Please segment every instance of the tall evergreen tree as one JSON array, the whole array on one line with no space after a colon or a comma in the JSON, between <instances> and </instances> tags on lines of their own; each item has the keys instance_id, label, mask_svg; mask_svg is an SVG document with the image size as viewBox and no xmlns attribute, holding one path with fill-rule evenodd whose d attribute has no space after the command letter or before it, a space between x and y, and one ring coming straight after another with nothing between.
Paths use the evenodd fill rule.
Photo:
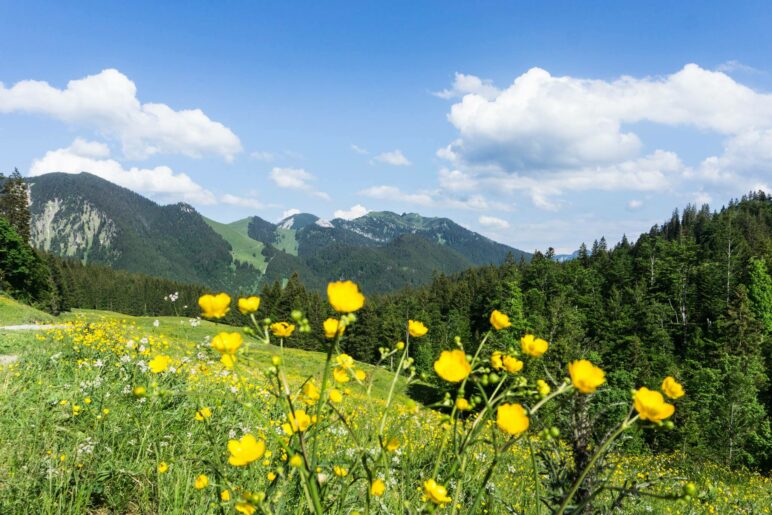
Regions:
<instances>
[{"instance_id":1,"label":"tall evergreen tree","mask_svg":"<svg viewBox=\"0 0 772 515\"><path fill-rule=\"evenodd\" d=\"M29 191L28 187L17 168L14 171L9 177L5 178L0 175L0 182L2 182L2 190L0 190L0 215L8 220L15 231L27 243L30 241L31 217L29 210Z\"/></svg>"}]
</instances>

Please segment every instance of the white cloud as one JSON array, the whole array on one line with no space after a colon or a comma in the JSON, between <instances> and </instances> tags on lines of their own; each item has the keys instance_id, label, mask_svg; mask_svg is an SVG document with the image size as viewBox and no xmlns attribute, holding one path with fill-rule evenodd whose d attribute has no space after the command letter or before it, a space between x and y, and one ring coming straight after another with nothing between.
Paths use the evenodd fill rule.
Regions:
<instances>
[{"instance_id":1,"label":"white cloud","mask_svg":"<svg viewBox=\"0 0 772 515\"><path fill-rule=\"evenodd\" d=\"M51 172L75 173L88 172L119 185L141 193L157 195L166 199L182 200L199 204L213 204L218 201L214 194L193 181L187 174L174 172L169 166L159 166L152 168L124 167L117 161L110 158L109 148L101 143L76 139L70 147L49 151L41 158L33 161L28 175L35 176Z\"/></svg>"},{"instance_id":2,"label":"white cloud","mask_svg":"<svg viewBox=\"0 0 772 515\"><path fill-rule=\"evenodd\" d=\"M636 210L642 208L644 203L640 200L636 199L631 199L627 204L628 209L632 210Z\"/></svg>"},{"instance_id":3,"label":"white cloud","mask_svg":"<svg viewBox=\"0 0 772 515\"><path fill-rule=\"evenodd\" d=\"M458 170L449 170L444 168L440 170L438 177L440 186L445 189L452 191L467 191L474 190L478 185L477 181L470 175Z\"/></svg>"},{"instance_id":4,"label":"white cloud","mask_svg":"<svg viewBox=\"0 0 772 515\"><path fill-rule=\"evenodd\" d=\"M492 81L481 79L473 75L467 75L456 72L453 85L450 89L445 89L441 91L433 93L436 96L445 99L450 99L462 97L467 94L475 94L487 99L494 99L501 91L493 85Z\"/></svg>"},{"instance_id":5,"label":"white cloud","mask_svg":"<svg viewBox=\"0 0 772 515\"><path fill-rule=\"evenodd\" d=\"M727 73L738 72L749 73L753 74L760 73L760 70L753 67L740 62L736 60L729 60L723 63L722 63L716 67L716 71Z\"/></svg>"},{"instance_id":6,"label":"white cloud","mask_svg":"<svg viewBox=\"0 0 772 515\"><path fill-rule=\"evenodd\" d=\"M412 164L399 149L395 149L397 150L382 153L374 157L374 161L380 162L394 166L408 166Z\"/></svg>"},{"instance_id":7,"label":"white cloud","mask_svg":"<svg viewBox=\"0 0 772 515\"><path fill-rule=\"evenodd\" d=\"M276 155L272 152L260 151L255 151L250 153L250 157L255 160L266 162L271 162L276 159Z\"/></svg>"},{"instance_id":8,"label":"white cloud","mask_svg":"<svg viewBox=\"0 0 772 515\"><path fill-rule=\"evenodd\" d=\"M699 191L694 194L694 205L701 206L705 204L709 204L712 200L712 197L707 193L703 191Z\"/></svg>"},{"instance_id":9,"label":"white cloud","mask_svg":"<svg viewBox=\"0 0 772 515\"><path fill-rule=\"evenodd\" d=\"M69 81L65 89L59 89L42 81L28 80L20 81L8 89L0 82L0 113L23 112L46 115L73 126L84 127L94 130L121 143L124 155L133 159L140 159L159 154L180 154L192 157L199 157L206 154L220 155L231 161L242 148L239 138L224 124L211 120L201 109L174 110L166 104L156 103L141 103L137 97L136 84L116 69L107 69L97 74Z\"/></svg>"},{"instance_id":10,"label":"white cloud","mask_svg":"<svg viewBox=\"0 0 772 515\"><path fill-rule=\"evenodd\" d=\"M279 220L280 221L297 214L299 214L302 212L298 209L294 208L290 208L290 209L283 211L283 212Z\"/></svg>"},{"instance_id":11,"label":"white cloud","mask_svg":"<svg viewBox=\"0 0 772 515\"><path fill-rule=\"evenodd\" d=\"M510 228L510 223L503 219L491 216L487 216L483 215L478 218L479 224L483 226L489 228L502 230Z\"/></svg>"},{"instance_id":12,"label":"white cloud","mask_svg":"<svg viewBox=\"0 0 772 515\"><path fill-rule=\"evenodd\" d=\"M224 204L242 207L246 207L256 209L262 209L267 206L261 202L257 199L253 198L236 196L231 194L225 194L220 197L220 202Z\"/></svg>"},{"instance_id":13,"label":"white cloud","mask_svg":"<svg viewBox=\"0 0 772 515\"><path fill-rule=\"evenodd\" d=\"M351 148L354 152L363 155L365 155L369 154L368 150L359 146L355 144L351 144Z\"/></svg>"},{"instance_id":14,"label":"white cloud","mask_svg":"<svg viewBox=\"0 0 772 515\"><path fill-rule=\"evenodd\" d=\"M331 200L330 196L326 193L321 191L315 191L311 183L316 180L314 176L301 168L292 168L274 167L270 173L271 180L278 186L282 188L301 190L309 192L310 194L327 201Z\"/></svg>"},{"instance_id":15,"label":"white cloud","mask_svg":"<svg viewBox=\"0 0 772 515\"><path fill-rule=\"evenodd\" d=\"M511 86L493 98L471 93L452 106L448 119L459 130L460 138L443 151L446 156L470 164L492 164L507 172L533 173L544 170L608 164L635 158L643 146L637 134L622 127L639 122L650 122L672 126L688 126L727 135L736 135L751 127L772 127L772 95L759 93L735 81L726 74L690 64L671 76L655 78L623 77L614 81L592 80L569 77L553 77L544 69L533 68L516 79Z\"/></svg>"},{"instance_id":16,"label":"white cloud","mask_svg":"<svg viewBox=\"0 0 772 515\"><path fill-rule=\"evenodd\" d=\"M347 220L351 220L366 215L369 211L366 207L360 204L356 204L347 210L336 210L334 213L334 218L341 218Z\"/></svg>"}]
</instances>

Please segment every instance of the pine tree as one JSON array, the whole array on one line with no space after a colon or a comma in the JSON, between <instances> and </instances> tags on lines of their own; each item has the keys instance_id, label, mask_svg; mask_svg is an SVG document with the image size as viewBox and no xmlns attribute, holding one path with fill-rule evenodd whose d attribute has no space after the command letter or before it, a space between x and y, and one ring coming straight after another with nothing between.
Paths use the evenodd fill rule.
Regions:
<instances>
[{"instance_id":1,"label":"pine tree","mask_svg":"<svg viewBox=\"0 0 772 515\"><path fill-rule=\"evenodd\" d=\"M17 169L8 177L2 181L2 190L0 190L0 215L8 220L15 231L27 244L30 240L31 216L29 210L29 193L28 186Z\"/></svg>"}]
</instances>

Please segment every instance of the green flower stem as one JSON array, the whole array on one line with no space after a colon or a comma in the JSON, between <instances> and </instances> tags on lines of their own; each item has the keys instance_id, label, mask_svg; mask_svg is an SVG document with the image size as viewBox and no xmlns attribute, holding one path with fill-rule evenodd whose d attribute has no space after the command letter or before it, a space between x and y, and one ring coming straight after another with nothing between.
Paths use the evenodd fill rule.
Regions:
<instances>
[{"instance_id":1,"label":"green flower stem","mask_svg":"<svg viewBox=\"0 0 772 515\"><path fill-rule=\"evenodd\" d=\"M338 347L341 339L341 335L339 332L333 344L332 341L328 347L322 381L320 389L320 400L317 405L316 416L318 422L321 418L321 409L325 402L325 396L327 383L329 379L332 354L334 349ZM311 462L314 467L316 466L317 446L319 438L317 436L313 441L311 453Z\"/></svg>"},{"instance_id":2,"label":"green flower stem","mask_svg":"<svg viewBox=\"0 0 772 515\"><path fill-rule=\"evenodd\" d=\"M529 411L529 415L533 415L545 404L551 399L568 391L573 388L572 384L566 381L556 390L550 394L545 397L535 405Z\"/></svg>"},{"instance_id":3,"label":"green flower stem","mask_svg":"<svg viewBox=\"0 0 772 515\"><path fill-rule=\"evenodd\" d=\"M603 455L613 442L638 419L638 414L631 419L629 414L620 425L607 439L593 456L588 464L582 472L577 480L573 485L567 496L564 499L555 515L561 515L564 513L572 499L601 455Z\"/></svg>"},{"instance_id":4,"label":"green flower stem","mask_svg":"<svg viewBox=\"0 0 772 515\"><path fill-rule=\"evenodd\" d=\"M528 441L534 481L535 489L536 511L536 515L541 515L540 480L532 440L528 437Z\"/></svg>"}]
</instances>

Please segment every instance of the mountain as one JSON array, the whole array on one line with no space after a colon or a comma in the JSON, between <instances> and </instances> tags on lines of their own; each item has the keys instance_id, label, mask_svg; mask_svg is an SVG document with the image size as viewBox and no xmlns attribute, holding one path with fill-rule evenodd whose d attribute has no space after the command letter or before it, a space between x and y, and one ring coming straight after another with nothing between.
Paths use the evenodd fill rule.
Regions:
<instances>
[{"instance_id":1,"label":"mountain","mask_svg":"<svg viewBox=\"0 0 772 515\"><path fill-rule=\"evenodd\" d=\"M53 173L29 179L32 217L32 241L36 247L57 255L185 282L201 284L213 289L252 291L264 284L286 280L295 272L308 287L321 290L328 281L344 277L358 281L367 292L383 292L427 282L435 271L452 273L478 265L502 263L510 252L516 259L529 258L529 254L493 241L465 228L446 218L430 218L411 213L374 212L353 220L325 220L308 213L297 213L275 224L256 216L225 224L204 217L188 204L159 205L129 190L87 173L75 174Z\"/></svg>"}]
</instances>

